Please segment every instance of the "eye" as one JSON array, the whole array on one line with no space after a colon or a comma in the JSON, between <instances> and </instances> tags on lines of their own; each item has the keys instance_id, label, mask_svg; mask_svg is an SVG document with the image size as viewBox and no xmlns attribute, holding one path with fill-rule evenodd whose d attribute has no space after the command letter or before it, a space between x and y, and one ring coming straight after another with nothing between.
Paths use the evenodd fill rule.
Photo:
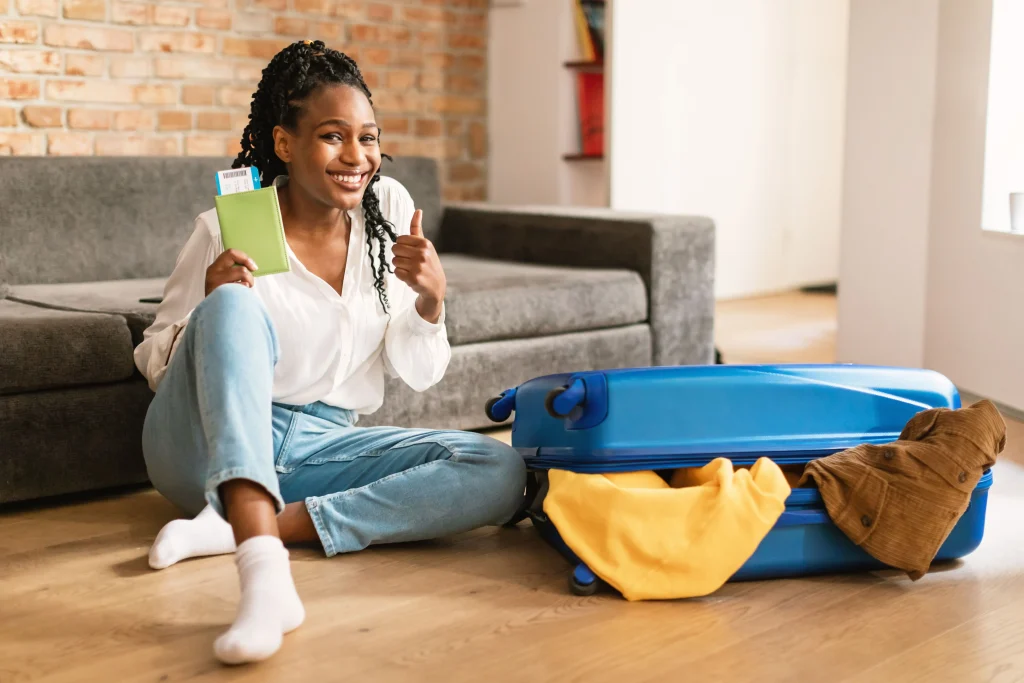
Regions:
<instances>
[{"instance_id":1,"label":"eye","mask_svg":"<svg viewBox=\"0 0 1024 683\"><path fill-rule=\"evenodd\" d=\"M342 138L340 134L334 133L329 133L322 136L321 135L322 139L328 140L334 142L341 142Z\"/></svg>"},{"instance_id":2,"label":"eye","mask_svg":"<svg viewBox=\"0 0 1024 683\"><path fill-rule=\"evenodd\" d=\"M365 135L360 139L364 142L373 142L377 139L376 138L375 136L371 134L366 134L368 135Z\"/></svg>"}]
</instances>

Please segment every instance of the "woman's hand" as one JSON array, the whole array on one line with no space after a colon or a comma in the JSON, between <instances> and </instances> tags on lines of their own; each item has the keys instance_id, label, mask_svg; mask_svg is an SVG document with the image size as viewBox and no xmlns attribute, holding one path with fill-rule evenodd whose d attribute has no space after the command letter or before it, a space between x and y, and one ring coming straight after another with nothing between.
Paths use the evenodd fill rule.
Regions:
<instances>
[{"instance_id":1,"label":"woman's hand","mask_svg":"<svg viewBox=\"0 0 1024 683\"><path fill-rule=\"evenodd\" d=\"M416 210L412 219L409 235L399 235L393 248L395 275L417 293L416 309L420 316L429 322L435 323L439 320L446 289L446 277L432 242L423 236L422 227L422 210Z\"/></svg>"},{"instance_id":2,"label":"woman's hand","mask_svg":"<svg viewBox=\"0 0 1024 683\"><path fill-rule=\"evenodd\" d=\"M254 283L253 271L257 270L256 263L243 252L233 249L229 249L224 252L207 268L205 282L205 292L207 296L218 287L225 284L239 283L252 288Z\"/></svg>"}]
</instances>

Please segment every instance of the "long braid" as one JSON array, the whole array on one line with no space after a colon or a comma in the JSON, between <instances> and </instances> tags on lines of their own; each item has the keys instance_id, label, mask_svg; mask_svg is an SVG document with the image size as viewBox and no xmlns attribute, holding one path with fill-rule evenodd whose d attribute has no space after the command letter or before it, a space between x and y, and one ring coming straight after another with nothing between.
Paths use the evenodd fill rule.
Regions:
<instances>
[{"instance_id":1,"label":"long braid","mask_svg":"<svg viewBox=\"0 0 1024 683\"><path fill-rule=\"evenodd\" d=\"M259 171L263 185L267 186L279 176L287 173L286 167L274 150L273 129L277 124L295 130L302 103L318 86L338 84L346 85L362 91L372 105L371 94L356 63L347 55L329 48L321 41L298 41L286 47L273 57L262 73L261 79L251 103L249 119L241 138L241 150L231 167L253 166ZM384 218L374 187L380 178L379 171L368 184L362 200L368 254L374 274L374 286L383 309L388 311L388 300L385 288L385 272L393 272L386 258L386 243L398 240L394 226ZM373 242L377 244L377 261L374 261ZM383 158L391 160L390 156L382 154Z\"/></svg>"}]
</instances>

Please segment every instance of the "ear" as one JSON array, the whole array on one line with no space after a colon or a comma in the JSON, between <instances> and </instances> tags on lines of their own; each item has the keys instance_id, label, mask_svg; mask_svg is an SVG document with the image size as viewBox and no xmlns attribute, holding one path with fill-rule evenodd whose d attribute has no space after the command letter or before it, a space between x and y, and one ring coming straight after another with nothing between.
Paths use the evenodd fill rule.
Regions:
<instances>
[{"instance_id":1,"label":"ear","mask_svg":"<svg viewBox=\"0 0 1024 683\"><path fill-rule=\"evenodd\" d=\"M285 128L279 125L274 127L272 132L274 140L274 149L277 156L286 164L291 162L292 158L292 152L291 148L292 136Z\"/></svg>"},{"instance_id":2,"label":"ear","mask_svg":"<svg viewBox=\"0 0 1024 683\"><path fill-rule=\"evenodd\" d=\"M915 415L905 426L899 438L901 440L906 440L917 441L923 439L934 427L938 416L943 409L939 408L926 410Z\"/></svg>"}]
</instances>

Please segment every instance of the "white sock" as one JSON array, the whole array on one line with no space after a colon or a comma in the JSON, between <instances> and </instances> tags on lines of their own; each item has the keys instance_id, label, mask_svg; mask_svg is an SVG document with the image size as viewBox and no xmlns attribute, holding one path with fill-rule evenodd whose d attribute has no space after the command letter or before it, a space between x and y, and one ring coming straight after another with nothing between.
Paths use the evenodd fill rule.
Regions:
<instances>
[{"instance_id":1,"label":"white sock","mask_svg":"<svg viewBox=\"0 0 1024 683\"><path fill-rule=\"evenodd\" d=\"M214 646L215 655L224 663L233 664L263 660L274 654L280 647L283 635L299 627L305 618L304 608L296 591L290 570L289 555L279 538L265 535L250 538L239 545L235 555L241 586L241 596L236 618L231 628L217 639Z\"/></svg>"},{"instance_id":2,"label":"white sock","mask_svg":"<svg viewBox=\"0 0 1024 683\"><path fill-rule=\"evenodd\" d=\"M194 557L231 553L236 549L232 527L208 504L193 520L180 519L171 521L162 528L149 552L149 566L154 569L166 568L182 560Z\"/></svg>"}]
</instances>

